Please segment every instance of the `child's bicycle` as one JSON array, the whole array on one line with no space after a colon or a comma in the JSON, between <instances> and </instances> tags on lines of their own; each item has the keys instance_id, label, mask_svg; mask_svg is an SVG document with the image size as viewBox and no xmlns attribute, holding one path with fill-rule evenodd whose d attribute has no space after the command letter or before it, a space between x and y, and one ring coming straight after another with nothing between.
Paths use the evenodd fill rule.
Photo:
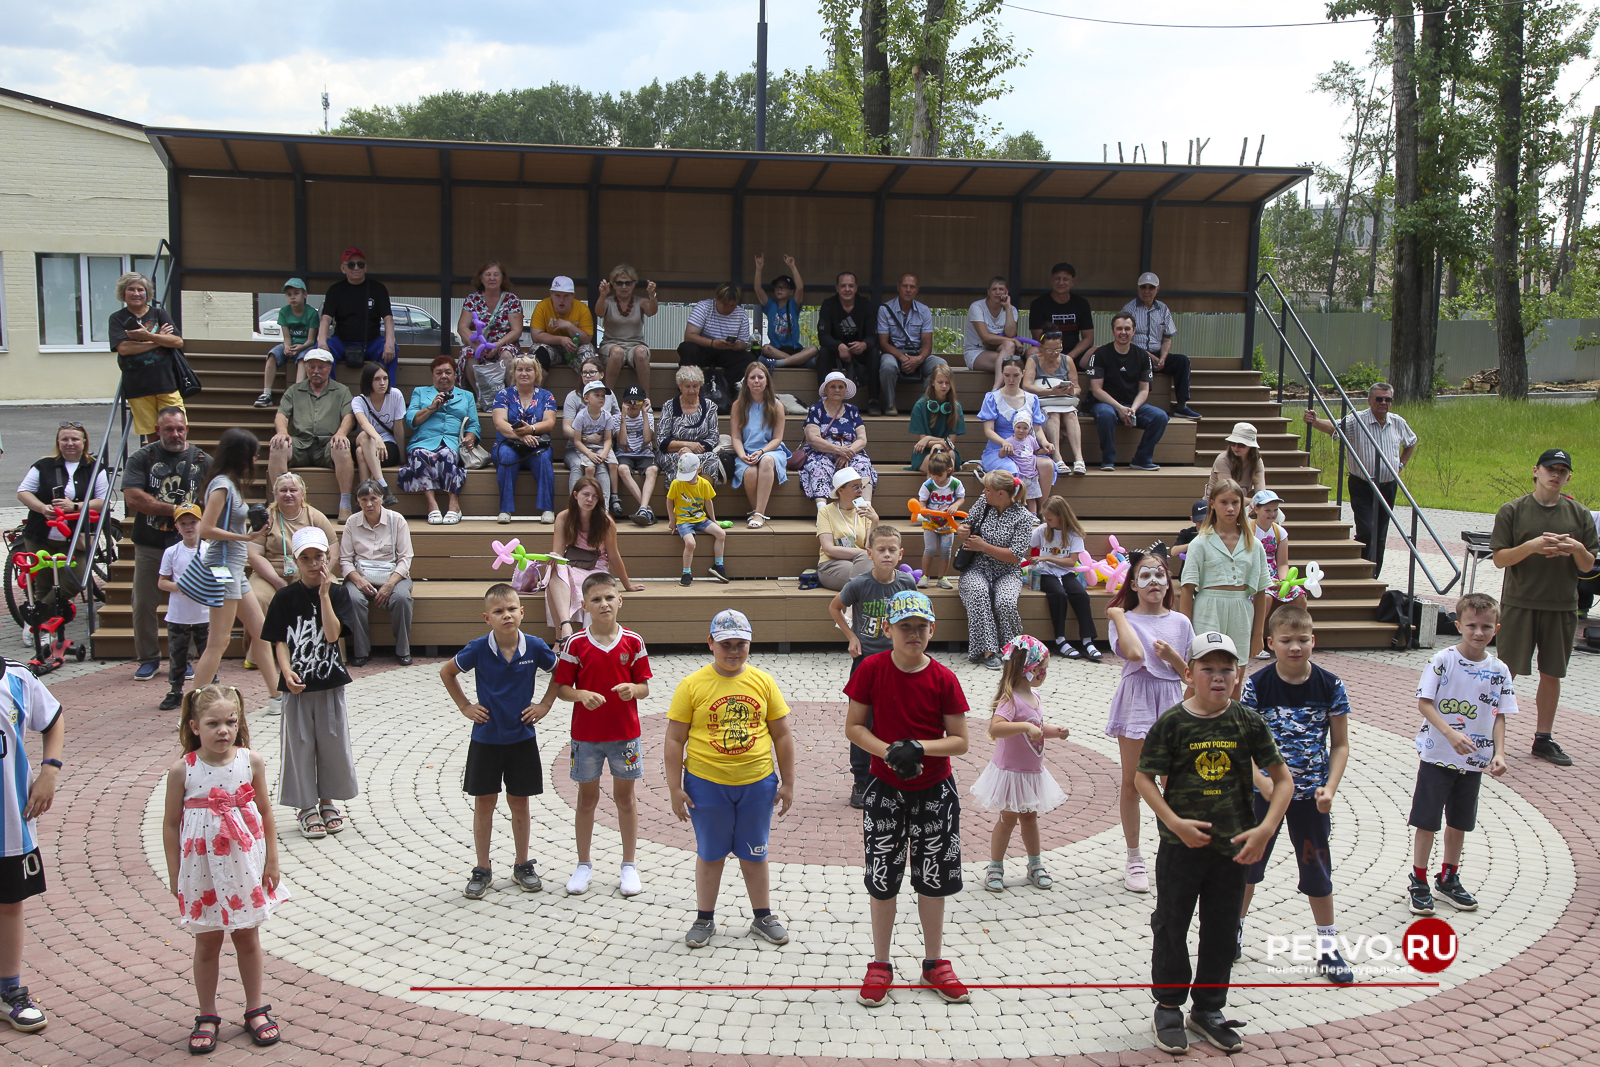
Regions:
<instances>
[{"instance_id":1,"label":"child's bicycle","mask_svg":"<svg viewBox=\"0 0 1600 1067\"><path fill-rule=\"evenodd\" d=\"M92 596L103 602L112 564L117 560L121 527L109 515L88 568L90 572L88 584L66 563L65 553L31 552L22 549L22 527L4 533L6 547L3 572L4 594L8 612L19 627L27 626L33 633L34 655L28 666L37 675L47 674L63 664L69 654L82 663L87 653L86 646L67 640L65 627L78 616L77 599ZM47 525L70 538L74 517L57 508ZM55 570L53 586L47 591L41 589L39 578L46 570ZM99 523L99 512L89 512L89 524Z\"/></svg>"}]
</instances>

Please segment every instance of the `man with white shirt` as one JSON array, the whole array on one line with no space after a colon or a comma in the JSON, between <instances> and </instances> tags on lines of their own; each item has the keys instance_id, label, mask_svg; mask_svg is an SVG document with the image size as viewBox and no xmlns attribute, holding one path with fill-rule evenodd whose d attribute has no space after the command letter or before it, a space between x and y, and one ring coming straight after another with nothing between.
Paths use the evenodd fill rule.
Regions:
<instances>
[{"instance_id":1,"label":"man with white shirt","mask_svg":"<svg viewBox=\"0 0 1600 1067\"><path fill-rule=\"evenodd\" d=\"M1391 413L1394 389L1388 382L1377 382L1368 391L1369 408L1346 415L1338 425L1317 416L1310 406L1305 411L1305 421L1322 432L1340 437L1345 446L1352 449L1357 460L1349 465L1347 486L1356 529L1355 539L1364 545L1362 556L1374 563L1374 577L1380 575L1389 525L1389 511L1376 502L1379 495L1392 509L1396 497L1399 475L1409 462L1419 439L1401 416Z\"/></svg>"},{"instance_id":2,"label":"man with white shirt","mask_svg":"<svg viewBox=\"0 0 1600 1067\"><path fill-rule=\"evenodd\" d=\"M1186 355L1171 352L1172 340L1177 331L1172 313L1166 304L1156 299L1160 283L1158 276L1146 271L1138 278L1138 296L1124 305L1122 311L1132 316L1134 323L1133 343L1149 353L1153 372L1165 374L1172 378L1175 398L1174 415L1199 420L1200 414L1188 406L1190 395L1191 361Z\"/></svg>"}]
</instances>

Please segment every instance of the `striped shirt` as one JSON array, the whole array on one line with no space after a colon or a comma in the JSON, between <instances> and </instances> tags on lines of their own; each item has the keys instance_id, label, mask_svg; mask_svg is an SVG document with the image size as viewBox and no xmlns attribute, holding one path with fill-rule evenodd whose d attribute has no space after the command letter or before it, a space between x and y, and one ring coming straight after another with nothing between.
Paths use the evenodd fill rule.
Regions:
<instances>
[{"instance_id":1,"label":"striped shirt","mask_svg":"<svg viewBox=\"0 0 1600 1067\"><path fill-rule=\"evenodd\" d=\"M55 724L61 712L61 705L45 686L20 663L7 659L0 662L0 713L5 717L0 726L0 856L13 857L26 855L37 847L36 820L23 820L22 815L27 803L31 781L31 769L24 743L26 731L44 732Z\"/></svg>"},{"instance_id":2,"label":"striped shirt","mask_svg":"<svg viewBox=\"0 0 1600 1067\"><path fill-rule=\"evenodd\" d=\"M696 303L690 313L688 320L689 325L711 341L724 340L730 337L748 343L750 325L748 315L743 306L736 306L732 314L724 315L719 312L713 299L705 299Z\"/></svg>"},{"instance_id":3,"label":"striped shirt","mask_svg":"<svg viewBox=\"0 0 1600 1067\"><path fill-rule=\"evenodd\" d=\"M1386 423L1380 425L1369 408L1349 413L1338 424L1342 437L1360 462L1350 464L1351 477L1364 478L1362 468L1374 475L1371 479L1381 483L1395 482L1398 478L1401 450L1416 445L1418 438L1402 417L1390 413ZM1382 462L1381 468L1371 442L1375 442Z\"/></svg>"},{"instance_id":4,"label":"striped shirt","mask_svg":"<svg viewBox=\"0 0 1600 1067\"><path fill-rule=\"evenodd\" d=\"M1132 315L1134 323L1134 334L1132 343L1158 357L1164 339L1175 335L1177 331L1171 311L1163 302L1156 300L1147 308L1137 297L1124 305L1120 312Z\"/></svg>"}]
</instances>

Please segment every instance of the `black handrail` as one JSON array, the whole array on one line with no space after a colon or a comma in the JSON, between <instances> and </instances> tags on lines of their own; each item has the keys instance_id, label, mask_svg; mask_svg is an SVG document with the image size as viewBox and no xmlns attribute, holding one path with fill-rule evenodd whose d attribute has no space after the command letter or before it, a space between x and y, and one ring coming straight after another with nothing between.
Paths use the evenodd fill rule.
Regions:
<instances>
[{"instance_id":1,"label":"black handrail","mask_svg":"<svg viewBox=\"0 0 1600 1067\"><path fill-rule=\"evenodd\" d=\"M1349 449L1352 466L1373 485L1377 484L1358 451L1350 447L1349 435L1343 430L1344 419L1352 410L1353 404L1275 279L1267 272L1262 272L1253 291L1253 298L1279 336L1280 344L1277 401L1282 405L1285 357L1292 360L1308 387L1307 411L1313 410L1315 404L1320 404L1335 428L1335 437L1340 442L1336 500L1341 504L1345 453ZM1373 492L1374 501L1383 507L1408 550L1408 603L1415 595L1415 569L1420 566L1436 593L1443 596L1462 578L1462 572L1396 470L1387 463L1369 429L1358 420L1357 424L1379 464L1390 469L1398 488L1411 507L1411 533L1407 534L1391 506L1381 493ZM1419 519L1454 574L1441 586L1420 554L1416 544ZM1321 367L1339 398L1340 416L1334 419L1332 407L1316 385L1316 369ZM1307 369L1288 338L1288 324L1291 316L1309 350L1312 365ZM1260 291L1263 284L1270 285L1281 305L1280 321L1276 321ZM1404 646L1411 644L1410 613L1402 611L1401 635Z\"/></svg>"}]
</instances>

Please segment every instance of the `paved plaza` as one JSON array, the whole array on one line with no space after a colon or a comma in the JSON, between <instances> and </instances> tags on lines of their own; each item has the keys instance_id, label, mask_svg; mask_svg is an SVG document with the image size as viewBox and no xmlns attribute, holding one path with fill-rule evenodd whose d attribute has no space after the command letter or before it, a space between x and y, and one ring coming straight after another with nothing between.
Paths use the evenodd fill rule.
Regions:
<instances>
[{"instance_id":1,"label":"paved plaza","mask_svg":"<svg viewBox=\"0 0 1600 1067\"><path fill-rule=\"evenodd\" d=\"M458 789L470 727L445 699L434 662L358 670L348 696L363 794L347 806L351 826L320 843L303 839L279 808L282 867L295 897L266 925L267 993L286 1029L282 1045L254 1050L237 1023L242 998L231 960L223 962L221 1062L384 1063L410 1056L442 1063L538 1063L587 1067L613 1061L707 1065L899 1060L1148 1063L1170 1058L1150 1047L1148 993L1139 989L975 990L971 1004L950 1005L912 988L922 943L905 896L893 952L898 981L888 1006L869 1012L846 990L635 991L616 985L855 985L871 953L866 895L861 885L858 815L848 808L841 653L758 651L752 661L776 674L795 712L797 804L772 834L773 905L793 939L779 948L743 936L751 917L738 873L729 865L712 946L692 953L681 940L693 915L692 831L672 819L661 777L661 739L673 686L707 657L681 649L654 654L654 695L642 704L648 753L641 798L640 896L620 896L614 809L602 800L590 892L570 898L562 888L575 860L563 705L540 724L548 792L533 800L533 851L547 890L525 895L510 881L511 833L503 806L495 834L495 889L477 903L460 895L472 862L469 802ZM1485 784L1478 831L1469 836L1462 875L1484 904L1472 915L1439 909L1461 938L1460 956L1431 989L1373 985L1430 978L1356 951L1356 986L1334 989L1283 955L1267 960L1268 938L1314 932L1283 842L1255 901L1236 983L1303 982L1298 988L1235 989L1228 1012L1246 1023L1247 1048L1237 1062L1577 1062L1600 1055L1596 928L1600 899L1593 762L1600 757L1600 660L1577 657L1557 732L1579 764L1564 771L1528 758L1532 708L1511 726L1510 774ZM49 679L68 711L67 767L54 808L40 823L51 891L31 906L26 980L53 1018L43 1035L0 1033L0 1056L36 1064L188 1061L181 1044L194 1011L187 935L174 924L161 855L161 774L172 758L175 715L153 711L162 687L131 683L129 664L70 666ZM1071 801L1040 821L1055 888L1032 889L1016 841L1001 895L980 888L991 818L972 808L962 811L966 890L949 900L945 953L971 984L1122 984L1148 981L1150 898L1122 889L1115 744L1102 731L1118 670L1105 665L1057 661L1044 691L1048 719L1071 727L1070 741L1048 743L1047 759ZM1412 918L1401 899L1410 848L1405 818L1416 767L1414 686L1426 652L1325 654L1320 661L1346 679L1353 700L1352 760L1334 810L1334 868L1340 935L1400 941ZM975 707L972 752L956 764L964 790L989 758L981 724L997 676L944 653ZM253 743L276 769L278 719L252 716ZM413 986L578 986L569 992L419 992ZM229 660L223 674L259 706L261 682ZM1147 818L1144 847L1154 857L1155 823Z\"/></svg>"}]
</instances>

